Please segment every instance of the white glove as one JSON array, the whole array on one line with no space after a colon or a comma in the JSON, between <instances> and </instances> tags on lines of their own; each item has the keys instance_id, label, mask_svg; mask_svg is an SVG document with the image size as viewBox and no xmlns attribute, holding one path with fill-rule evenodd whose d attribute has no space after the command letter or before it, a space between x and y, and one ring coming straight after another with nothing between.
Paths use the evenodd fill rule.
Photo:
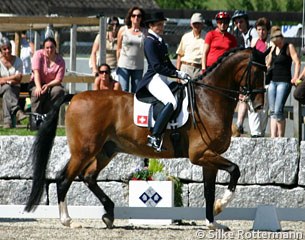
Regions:
<instances>
[{"instance_id":1,"label":"white glove","mask_svg":"<svg viewBox=\"0 0 305 240\"><path fill-rule=\"evenodd\" d=\"M179 78L185 80L183 79L188 79L189 77L189 75L185 72L177 70L176 71L176 76Z\"/></svg>"},{"instance_id":2,"label":"white glove","mask_svg":"<svg viewBox=\"0 0 305 240\"><path fill-rule=\"evenodd\" d=\"M183 85L188 83L189 80L190 82L191 78L186 72L185 72L177 70L176 73L178 78L181 79L181 82Z\"/></svg>"}]
</instances>

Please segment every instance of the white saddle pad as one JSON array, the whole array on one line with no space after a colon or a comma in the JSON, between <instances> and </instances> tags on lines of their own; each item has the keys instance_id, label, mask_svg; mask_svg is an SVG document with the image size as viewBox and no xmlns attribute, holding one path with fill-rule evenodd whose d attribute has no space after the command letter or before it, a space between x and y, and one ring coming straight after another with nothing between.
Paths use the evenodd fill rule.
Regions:
<instances>
[{"instance_id":1,"label":"white saddle pad","mask_svg":"<svg viewBox=\"0 0 305 240\"><path fill-rule=\"evenodd\" d=\"M142 102L137 99L135 94L134 97L134 121L135 125L142 127L148 127L148 124L150 120L151 122L153 127L155 123L153 116L149 116L149 111L151 104ZM188 104L188 99L187 90L185 87L185 97L183 100L182 108L176 120L176 122L169 122L167 126L167 129L177 128L181 127L187 122L189 115L188 108L187 110Z\"/></svg>"}]
</instances>

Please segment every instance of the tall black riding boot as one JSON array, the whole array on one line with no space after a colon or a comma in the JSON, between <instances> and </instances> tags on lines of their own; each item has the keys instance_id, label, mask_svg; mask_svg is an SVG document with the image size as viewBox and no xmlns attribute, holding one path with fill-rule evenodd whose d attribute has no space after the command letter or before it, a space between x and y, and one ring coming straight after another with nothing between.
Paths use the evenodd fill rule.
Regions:
<instances>
[{"instance_id":1,"label":"tall black riding boot","mask_svg":"<svg viewBox=\"0 0 305 240\"><path fill-rule=\"evenodd\" d=\"M174 111L172 103L167 103L169 104L166 104L159 114L156 121L152 132L152 136L148 135L148 141L147 145L154 148L159 152L161 151L162 147L162 134L164 131Z\"/></svg>"}]
</instances>

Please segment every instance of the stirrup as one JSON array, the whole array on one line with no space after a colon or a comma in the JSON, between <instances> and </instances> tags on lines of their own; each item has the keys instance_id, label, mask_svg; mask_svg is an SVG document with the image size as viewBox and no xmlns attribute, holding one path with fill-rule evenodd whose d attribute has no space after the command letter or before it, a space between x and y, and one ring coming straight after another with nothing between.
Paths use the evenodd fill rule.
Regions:
<instances>
[{"instance_id":1,"label":"stirrup","mask_svg":"<svg viewBox=\"0 0 305 240\"><path fill-rule=\"evenodd\" d=\"M163 137L160 138L153 136L148 135L147 138L147 146L154 148L157 152L160 152L165 149L162 148L163 141Z\"/></svg>"}]
</instances>

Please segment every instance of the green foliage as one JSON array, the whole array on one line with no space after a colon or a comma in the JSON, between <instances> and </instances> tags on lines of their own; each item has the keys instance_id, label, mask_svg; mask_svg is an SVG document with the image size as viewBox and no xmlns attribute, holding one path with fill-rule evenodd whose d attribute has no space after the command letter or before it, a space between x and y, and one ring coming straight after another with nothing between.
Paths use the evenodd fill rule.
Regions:
<instances>
[{"instance_id":1,"label":"green foliage","mask_svg":"<svg viewBox=\"0 0 305 240\"><path fill-rule=\"evenodd\" d=\"M173 181L174 185L174 205L175 207L179 207L183 206L182 195L182 184L179 178L173 176L169 176L171 177L168 177L168 181L169 180Z\"/></svg>"},{"instance_id":2,"label":"green foliage","mask_svg":"<svg viewBox=\"0 0 305 240\"><path fill-rule=\"evenodd\" d=\"M145 168L141 169L137 169L133 172L131 176L131 180L143 180L145 181L152 180L152 173L148 168Z\"/></svg>"},{"instance_id":3,"label":"green foliage","mask_svg":"<svg viewBox=\"0 0 305 240\"><path fill-rule=\"evenodd\" d=\"M302 11L303 1L301 0L288 0L290 1L284 0L232 0L234 1L220 0L217 1L213 0L204 0L200 1L196 0L182 0L178 1L166 0L156 0L157 4L162 8L171 9L187 9L218 10L232 10L241 9L249 11L268 11L266 12L275 11L279 11L283 12L287 11L298 12Z\"/></svg>"},{"instance_id":4,"label":"green foliage","mask_svg":"<svg viewBox=\"0 0 305 240\"><path fill-rule=\"evenodd\" d=\"M161 163L156 159L149 159L149 164L148 168L153 174L158 172L162 172L164 167L162 163Z\"/></svg>"}]
</instances>

